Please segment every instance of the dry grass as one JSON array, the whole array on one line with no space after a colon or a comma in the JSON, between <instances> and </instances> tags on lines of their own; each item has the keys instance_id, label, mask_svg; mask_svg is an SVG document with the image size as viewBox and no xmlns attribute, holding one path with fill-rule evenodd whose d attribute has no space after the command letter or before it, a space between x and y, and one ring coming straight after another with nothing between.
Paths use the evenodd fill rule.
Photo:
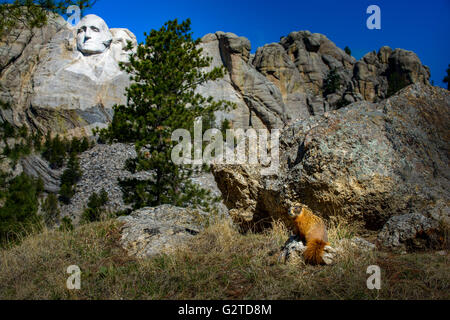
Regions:
<instances>
[{"instance_id":1,"label":"dry grass","mask_svg":"<svg viewBox=\"0 0 450 320\"><path fill-rule=\"evenodd\" d=\"M17 247L0 251L0 299L275 299L449 299L449 286L448 255L442 256L433 253L396 256L380 253L370 253L361 251L349 244L343 244L341 254L334 265L325 267L304 265L300 258L287 264L278 263L279 251L289 234L281 223L274 222L272 230L259 234L240 234L225 221L218 221L209 226L206 230L183 247L172 252L149 259L140 261L127 257L119 245L120 225L113 220L84 226L72 232L48 232L29 236ZM359 231L342 221L332 221L329 226L330 241L335 244L341 239L355 235ZM376 264L382 268L382 290L374 291L366 289L367 267ZM66 270L69 265L77 265L82 269L81 291L70 291L65 288L67 277Z\"/></svg>"}]
</instances>

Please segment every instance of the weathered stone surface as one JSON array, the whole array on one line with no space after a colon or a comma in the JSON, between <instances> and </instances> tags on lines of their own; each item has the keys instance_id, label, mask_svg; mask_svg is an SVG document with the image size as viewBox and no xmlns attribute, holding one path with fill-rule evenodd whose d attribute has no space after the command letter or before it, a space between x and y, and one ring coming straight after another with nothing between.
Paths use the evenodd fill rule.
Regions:
<instances>
[{"instance_id":1,"label":"weathered stone surface","mask_svg":"<svg viewBox=\"0 0 450 320\"><path fill-rule=\"evenodd\" d=\"M34 88L28 113L34 125L43 131L47 128L52 128L52 131L75 135L90 135L90 129L107 124L112 118L113 114L112 107L116 104L126 104L125 88L129 86L129 76L119 68L119 63L127 54L123 49L123 42L130 41L136 44L136 38L129 31L117 29L112 34L104 22L103 33L110 39L106 45L100 44L103 50L90 54L86 54L80 50L80 43L81 39L76 37L76 31L85 24L100 23L102 19L92 15L88 15L80 21L80 25L74 28L66 28L57 33L46 47L46 52L33 77ZM117 36L117 39L113 39L113 34Z\"/></svg>"},{"instance_id":2,"label":"weathered stone surface","mask_svg":"<svg viewBox=\"0 0 450 320\"><path fill-rule=\"evenodd\" d=\"M377 102L387 96L389 76L398 72L404 84L417 83L428 83L429 71L412 52L384 47L377 53L373 51L357 62L323 35L306 31L292 32L278 43L268 44L251 54L251 45L248 39L220 31L203 37L200 45L204 50L204 54L213 58L211 67L224 66L229 72L223 79L200 86L196 92L233 102L238 106L234 111L217 113L220 122L225 118L232 120L234 128L281 128L298 120L306 119L312 115L319 115L355 101L365 100ZM18 30L17 39L11 37L9 43L0 43L2 55L0 81L2 85L0 96L14 107L10 110L2 110L0 120L8 121L16 125L27 124L41 131L54 131L74 136L91 135L91 129L97 126L104 127L113 117L112 105L125 103L125 89L129 84L129 77L119 69L118 62L127 62L128 54L124 49L128 40L137 45L135 36L128 29L109 29L104 21L97 16L87 15L77 27L71 27L60 17L52 17L48 26L32 33L26 30ZM331 69L335 69L341 79L341 85L337 92L324 96L323 84ZM95 25L101 32L89 37L87 44L83 44L90 25Z\"/></svg>"},{"instance_id":3,"label":"weathered stone surface","mask_svg":"<svg viewBox=\"0 0 450 320\"><path fill-rule=\"evenodd\" d=\"M446 209L450 203L450 177L449 162L450 120L449 116L450 96L446 90L429 86L416 84L410 86L394 96L377 104L362 101L354 103L347 108L333 111L295 123L284 130L281 140L281 168L276 176L261 176L259 166L232 166L228 165L214 166L213 173L225 198L225 202L238 223L257 223L269 218L286 219L286 212L293 202L301 202L323 216L340 215L365 221L369 228L380 229L392 216L419 212L423 215L445 223L449 214L433 213L438 202ZM232 197L227 200L227 193Z\"/></svg>"},{"instance_id":4,"label":"weathered stone surface","mask_svg":"<svg viewBox=\"0 0 450 320\"><path fill-rule=\"evenodd\" d=\"M262 124L267 128L278 128L282 127L285 119L285 107L279 89L271 82L260 73L249 63L250 51L250 42L245 38L236 36L235 34L230 33L216 32L221 52L222 60L229 73L234 86L238 89L250 111L255 114ZM252 123L253 118L250 118L250 126L257 127Z\"/></svg>"},{"instance_id":5,"label":"weathered stone surface","mask_svg":"<svg viewBox=\"0 0 450 320\"><path fill-rule=\"evenodd\" d=\"M141 258L150 257L161 253L165 253L179 245L199 233L202 229L201 221L205 219L206 213L201 211L175 207L168 205L164 205L156 208L145 208L134 212L129 216L117 218L119 221L124 222L121 241L123 247L131 255Z\"/></svg>"},{"instance_id":6,"label":"weathered stone surface","mask_svg":"<svg viewBox=\"0 0 450 320\"><path fill-rule=\"evenodd\" d=\"M254 55L250 54L250 43L247 39L231 33L219 32L205 36L202 44L206 54L213 56L215 65L224 65L230 73L226 78L226 85L220 80L213 84L207 84L202 92L221 98L225 96L231 97L239 106L234 113L235 127L280 128L297 120L307 119L310 115L318 115L356 101L366 100L372 102L377 102L387 97L389 88L389 80L393 74L398 73L403 86L415 83L427 84L430 76L428 68L422 65L417 56L412 52L400 49L393 50L388 47L383 47L377 52L370 52L359 61L348 55L323 35L313 34L308 31L293 32L278 43L272 43L259 48ZM324 82L329 73L334 68L340 78L340 88L334 93L324 96Z\"/></svg>"},{"instance_id":7,"label":"weathered stone surface","mask_svg":"<svg viewBox=\"0 0 450 320\"><path fill-rule=\"evenodd\" d=\"M55 170L51 168L47 162L38 155L31 155L21 160L21 163L24 173L34 178L41 178L44 184L44 190L49 193L58 193L60 188L60 179L62 174L62 170Z\"/></svg>"},{"instance_id":8,"label":"weathered stone surface","mask_svg":"<svg viewBox=\"0 0 450 320\"><path fill-rule=\"evenodd\" d=\"M33 84L32 79L40 62L41 54L45 47L56 33L67 27L67 24L61 16L51 16L47 25L42 28L29 30L27 27L21 25L6 38L0 40L0 99L4 102L10 103L11 108L7 110L0 109L0 120L9 122L15 125L20 125L27 122L24 111L29 104L30 95L33 91Z\"/></svg>"},{"instance_id":9,"label":"weathered stone surface","mask_svg":"<svg viewBox=\"0 0 450 320\"><path fill-rule=\"evenodd\" d=\"M398 74L398 76L405 86L410 84L417 83L428 84L430 76L429 68L422 65L416 54L410 51L399 49L393 50L386 46L380 49L378 53L374 51L367 54L359 61L355 65L353 83L355 87L355 92L360 93L366 101L376 102L387 97L389 86L389 80L394 74Z\"/></svg>"},{"instance_id":10,"label":"weathered stone surface","mask_svg":"<svg viewBox=\"0 0 450 320\"><path fill-rule=\"evenodd\" d=\"M151 173L147 172L141 172L133 174L124 169L126 160L136 156L134 145L117 143L112 145L100 144L80 155L80 167L82 171L82 177L75 187L76 192L69 205L62 205L61 211L64 216L69 216L77 222L86 206L88 199L94 192L99 194L103 188L107 192L109 200L105 209L112 212L116 212L124 210L131 209L131 205L127 205L123 202L122 193L118 181L130 178L143 179L147 179L151 177ZM207 173L193 176L192 181L203 188L211 191L214 196L220 197L221 193L218 189L213 176ZM227 210L224 204L218 202L217 207L220 214L226 214ZM59 182L56 192L59 192Z\"/></svg>"},{"instance_id":11,"label":"weathered stone surface","mask_svg":"<svg viewBox=\"0 0 450 320\"><path fill-rule=\"evenodd\" d=\"M61 18L51 19L49 25L28 37L24 44L18 60L13 59L2 73L1 81L8 83L0 96L15 106L12 110L3 112L3 118L18 125L25 123L44 132L50 131L71 135L90 135L93 127L106 125L112 118L112 108L114 104L125 103L125 89L129 84L129 76L119 68L119 63L126 60L127 54L124 49L127 40L136 45L136 39L132 33L125 29L114 29L110 31L102 19L93 15L88 15L81 20L78 26L72 27ZM87 41L88 46L101 46L103 50L91 51L82 49L83 33L76 32L87 25L98 25L100 37L94 37L90 34Z\"/></svg>"},{"instance_id":12,"label":"weathered stone surface","mask_svg":"<svg viewBox=\"0 0 450 320\"><path fill-rule=\"evenodd\" d=\"M391 217L385 225L379 235L379 243L382 247L397 250L405 250L411 248L422 246L423 249L428 244L422 242L429 242L434 240L438 244L438 239L433 239L436 235L439 228L439 225L437 221L429 218L419 213L412 213ZM418 239L423 239L421 244Z\"/></svg>"}]
</instances>

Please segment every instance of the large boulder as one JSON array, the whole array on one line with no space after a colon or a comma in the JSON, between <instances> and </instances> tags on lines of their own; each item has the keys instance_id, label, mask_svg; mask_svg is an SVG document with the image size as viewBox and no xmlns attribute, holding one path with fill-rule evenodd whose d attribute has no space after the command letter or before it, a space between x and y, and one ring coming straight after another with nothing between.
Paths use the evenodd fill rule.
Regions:
<instances>
[{"instance_id":1,"label":"large boulder","mask_svg":"<svg viewBox=\"0 0 450 320\"><path fill-rule=\"evenodd\" d=\"M151 257L163 253L167 253L196 235L203 229L202 225L207 217L205 213L201 211L175 207L167 205L153 208L145 208L138 210L128 216L118 218L118 220L124 223L122 230L121 244L128 253L130 255L142 258Z\"/></svg>"},{"instance_id":2,"label":"large boulder","mask_svg":"<svg viewBox=\"0 0 450 320\"><path fill-rule=\"evenodd\" d=\"M417 213L442 224L449 224L448 209L450 202L450 172L449 168L450 148L450 118L449 114L450 96L446 90L417 83L406 88L393 97L375 104L364 101L354 103L347 108L333 111L295 123L284 130L280 142L280 168L277 174L270 176L261 175L261 166L214 165L213 172L219 187L224 195L225 202L238 223L254 225L266 220L281 218L288 222L286 211L292 203L301 203L308 206L315 212L325 217L339 215L364 221L368 228L379 230L393 216ZM436 214L436 206L440 207L440 214Z\"/></svg>"}]
</instances>

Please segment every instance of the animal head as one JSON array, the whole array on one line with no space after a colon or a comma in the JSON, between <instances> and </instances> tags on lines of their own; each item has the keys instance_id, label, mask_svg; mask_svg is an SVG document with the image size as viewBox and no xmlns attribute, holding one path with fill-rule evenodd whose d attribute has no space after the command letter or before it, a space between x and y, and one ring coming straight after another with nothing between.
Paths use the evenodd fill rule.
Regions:
<instances>
[{"instance_id":1,"label":"animal head","mask_svg":"<svg viewBox=\"0 0 450 320\"><path fill-rule=\"evenodd\" d=\"M291 206L288 213L291 218L295 218L301 214L303 210L303 207L298 205Z\"/></svg>"}]
</instances>

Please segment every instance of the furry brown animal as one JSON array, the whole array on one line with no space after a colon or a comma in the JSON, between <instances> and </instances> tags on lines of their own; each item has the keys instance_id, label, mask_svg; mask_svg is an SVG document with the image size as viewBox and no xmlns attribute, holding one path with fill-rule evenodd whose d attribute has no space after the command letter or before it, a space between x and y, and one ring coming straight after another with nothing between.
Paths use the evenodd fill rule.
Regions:
<instances>
[{"instance_id":1,"label":"furry brown animal","mask_svg":"<svg viewBox=\"0 0 450 320\"><path fill-rule=\"evenodd\" d=\"M324 221L319 217L315 215L307 208L298 206L294 206L289 211L289 215L293 220L295 231L302 241L306 242L306 249L303 254L305 259L305 262L311 264L331 264L334 251L329 245L326 227Z\"/></svg>"}]
</instances>

